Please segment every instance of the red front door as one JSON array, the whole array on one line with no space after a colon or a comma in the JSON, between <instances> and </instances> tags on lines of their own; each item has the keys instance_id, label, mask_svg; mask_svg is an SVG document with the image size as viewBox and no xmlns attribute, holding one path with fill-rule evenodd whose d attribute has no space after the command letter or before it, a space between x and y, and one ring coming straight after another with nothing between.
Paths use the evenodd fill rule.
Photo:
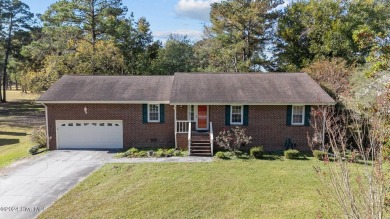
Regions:
<instances>
[{"instance_id":1,"label":"red front door","mask_svg":"<svg viewBox=\"0 0 390 219\"><path fill-rule=\"evenodd\" d=\"M207 130L208 128L208 106L206 105L199 105L197 108L197 129L200 130Z\"/></svg>"}]
</instances>

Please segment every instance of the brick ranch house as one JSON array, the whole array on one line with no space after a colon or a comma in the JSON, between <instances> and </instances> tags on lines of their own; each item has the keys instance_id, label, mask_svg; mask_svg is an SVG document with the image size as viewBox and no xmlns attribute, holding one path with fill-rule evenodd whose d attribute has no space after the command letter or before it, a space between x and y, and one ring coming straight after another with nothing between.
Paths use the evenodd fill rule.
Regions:
<instances>
[{"instance_id":1,"label":"brick ranch house","mask_svg":"<svg viewBox=\"0 0 390 219\"><path fill-rule=\"evenodd\" d=\"M50 150L60 149L83 148L95 149L99 148L120 149L134 147L172 147L189 150L191 155L212 155L214 150L214 138L222 129L238 126L244 127L247 134L253 137L251 146L262 145L266 151L283 150L287 138L295 143L298 150L308 151L307 134L312 132L310 115L315 106L324 105L334 105L335 101L306 73L242 73L238 74L222 73L177 73L172 76L85 76L65 75L36 101L45 105L48 146Z\"/></svg>"}]
</instances>

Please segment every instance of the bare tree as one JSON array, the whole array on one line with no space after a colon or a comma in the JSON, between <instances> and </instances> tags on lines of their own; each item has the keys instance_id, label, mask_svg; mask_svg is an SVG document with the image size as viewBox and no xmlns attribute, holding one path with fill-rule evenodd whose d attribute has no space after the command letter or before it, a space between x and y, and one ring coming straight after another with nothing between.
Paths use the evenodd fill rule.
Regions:
<instances>
[{"instance_id":1,"label":"bare tree","mask_svg":"<svg viewBox=\"0 0 390 219\"><path fill-rule=\"evenodd\" d=\"M327 212L322 212L328 214L332 217L338 217L341 212L345 218L383 218L389 207L386 203L386 196L389 192L389 165L385 164L385 160L383 155L384 145L388 140L390 135L389 118L390 107L388 95L381 95L384 97L379 97L376 105L369 110L362 112L350 110L337 110L332 107L319 107L314 116L316 121L313 125L315 131L314 135L308 137L309 143L313 149L318 149L322 144L326 147L322 149L329 153L325 159L323 166L315 166L314 168L323 186L319 191L320 195L325 198ZM323 122L325 124L326 140L321 136L322 127ZM335 205L339 211L333 211Z\"/></svg>"}]
</instances>

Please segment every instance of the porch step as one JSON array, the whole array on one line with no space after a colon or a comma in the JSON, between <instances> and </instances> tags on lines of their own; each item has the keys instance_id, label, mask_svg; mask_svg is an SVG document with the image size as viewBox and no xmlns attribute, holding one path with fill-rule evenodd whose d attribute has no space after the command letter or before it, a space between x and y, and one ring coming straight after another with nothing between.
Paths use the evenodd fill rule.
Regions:
<instances>
[{"instance_id":1,"label":"porch step","mask_svg":"<svg viewBox=\"0 0 390 219\"><path fill-rule=\"evenodd\" d=\"M211 145L209 141L208 142L204 141L199 142L197 141L193 141L192 140L191 145L206 145L211 146Z\"/></svg>"},{"instance_id":2,"label":"porch step","mask_svg":"<svg viewBox=\"0 0 390 219\"><path fill-rule=\"evenodd\" d=\"M206 156L210 157L211 155L211 153L192 153L191 156Z\"/></svg>"},{"instance_id":3,"label":"porch step","mask_svg":"<svg viewBox=\"0 0 390 219\"><path fill-rule=\"evenodd\" d=\"M191 145L190 152L191 156L212 156L211 151L211 145L210 141L209 134L208 132L200 132L194 133L193 131L191 138Z\"/></svg>"},{"instance_id":4,"label":"porch step","mask_svg":"<svg viewBox=\"0 0 390 219\"><path fill-rule=\"evenodd\" d=\"M194 141L210 141L210 140L209 136L191 136L191 140Z\"/></svg>"}]
</instances>

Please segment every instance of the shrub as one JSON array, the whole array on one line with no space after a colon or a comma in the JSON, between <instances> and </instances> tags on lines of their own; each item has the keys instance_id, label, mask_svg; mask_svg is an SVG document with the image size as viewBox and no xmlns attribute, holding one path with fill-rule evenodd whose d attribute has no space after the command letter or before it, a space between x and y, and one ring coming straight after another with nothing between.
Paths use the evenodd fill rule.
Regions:
<instances>
[{"instance_id":1,"label":"shrub","mask_svg":"<svg viewBox=\"0 0 390 219\"><path fill-rule=\"evenodd\" d=\"M184 156L184 153L180 150L174 150L173 155L174 156Z\"/></svg>"},{"instance_id":2,"label":"shrub","mask_svg":"<svg viewBox=\"0 0 390 219\"><path fill-rule=\"evenodd\" d=\"M313 152L313 156L319 160L324 160L326 158L327 154L326 152L318 150L314 150Z\"/></svg>"},{"instance_id":3,"label":"shrub","mask_svg":"<svg viewBox=\"0 0 390 219\"><path fill-rule=\"evenodd\" d=\"M32 132L31 136L31 140L35 143L37 144L38 148L42 148L46 146L47 142L45 127L43 126L42 126L35 128Z\"/></svg>"},{"instance_id":4,"label":"shrub","mask_svg":"<svg viewBox=\"0 0 390 219\"><path fill-rule=\"evenodd\" d=\"M228 158L233 159L237 157L235 152L227 151L229 152L224 152L225 159L226 158Z\"/></svg>"},{"instance_id":5,"label":"shrub","mask_svg":"<svg viewBox=\"0 0 390 219\"><path fill-rule=\"evenodd\" d=\"M226 158L224 154L224 152L220 151L219 151L213 156L216 158L221 159L225 159Z\"/></svg>"},{"instance_id":6,"label":"shrub","mask_svg":"<svg viewBox=\"0 0 390 219\"><path fill-rule=\"evenodd\" d=\"M158 149L155 153L156 157L165 157L166 154L165 153L164 149L160 149L162 148Z\"/></svg>"},{"instance_id":7,"label":"shrub","mask_svg":"<svg viewBox=\"0 0 390 219\"><path fill-rule=\"evenodd\" d=\"M171 148L173 149L169 149L165 151L165 154L168 156L174 156L175 149Z\"/></svg>"},{"instance_id":8,"label":"shrub","mask_svg":"<svg viewBox=\"0 0 390 219\"><path fill-rule=\"evenodd\" d=\"M148 156L147 151L139 151L139 152L134 154L135 157L147 157Z\"/></svg>"},{"instance_id":9,"label":"shrub","mask_svg":"<svg viewBox=\"0 0 390 219\"><path fill-rule=\"evenodd\" d=\"M130 148L129 151L128 149L129 153L134 154L139 152L139 150L133 147L134 148Z\"/></svg>"},{"instance_id":10,"label":"shrub","mask_svg":"<svg viewBox=\"0 0 390 219\"><path fill-rule=\"evenodd\" d=\"M34 155L38 153L39 149L40 146L34 146L30 148L28 152L33 155Z\"/></svg>"},{"instance_id":11,"label":"shrub","mask_svg":"<svg viewBox=\"0 0 390 219\"><path fill-rule=\"evenodd\" d=\"M294 149L292 149L284 151L284 155L286 159L298 159L300 154L300 152L299 151Z\"/></svg>"},{"instance_id":12,"label":"shrub","mask_svg":"<svg viewBox=\"0 0 390 219\"><path fill-rule=\"evenodd\" d=\"M244 129L237 126L234 128L229 129L231 130L225 130L221 131L215 139L215 140L218 144L220 146L232 152L237 151L243 146L247 145L247 144L251 143L252 137L245 134L245 129Z\"/></svg>"},{"instance_id":13,"label":"shrub","mask_svg":"<svg viewBox=\"0 0 390 219\"><path fill-rule=\"evenodd\" d=\"M255 158L258 159L262 158L264 154L263 146L258 146L256 147L252 147L250 150L250 156Z\"/></svg>"}]
</instances>

